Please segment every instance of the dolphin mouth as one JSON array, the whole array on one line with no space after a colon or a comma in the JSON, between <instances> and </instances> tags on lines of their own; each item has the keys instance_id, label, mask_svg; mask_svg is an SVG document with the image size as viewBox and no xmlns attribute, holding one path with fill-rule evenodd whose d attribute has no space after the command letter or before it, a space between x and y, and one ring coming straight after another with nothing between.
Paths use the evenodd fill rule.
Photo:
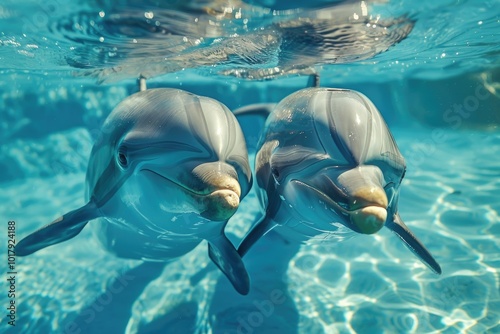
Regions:
<instances>
[{"instance_id":1,"label":"dolphin mouth","mask_svg":"<svg viewBox=\"0 0 500 334\"><path fill-rule=\"evenodd\" d=\"M359 189L347 202L337 202L322 191L306 183L299 180L291 180L296 184L314 193L335 213L344 215L347 219L344 225L356 232L364 234L372 234L378 232L384 225L387 219L387 210L388 204L387 197L384 191L376 187L366 187Z\"/></svg>"},{"instance_id":2,"label":"dolphin mouth","mask_svg":"<svg viewBox=\"0 0 500 334\"><path fill-rule=\"evenodd\" d=\"M144 169L140 170L152 173L183 189L194 196L201 196L199 197L208 196L219 191L226 190L234 192L239 198L241 194L241 189L237 180L233 178L228 177L225 182L220 182L209 184L206 188L202 189L194 189L189 187L182 183L175 181L170 178L163 175L153 170L149 169Z\"/></svg>"},{"instance_id":3,"label":"dolphin mouth","mask_svg":"<svg viewBox=\"0 0 500 334\"><path fill-rule=\"evenodd\" d=\"M204 179L205 187L196 190L150 169L142 169L141 171L149 172L180 188L185 193L189 196L187 201L196 213L207 219L217 221L226 221L235 213L239 206L240 201L241 189L237 179L228 175L219 175L211 180L214 182L209 182Z\"/></svg>"}]
</instances>

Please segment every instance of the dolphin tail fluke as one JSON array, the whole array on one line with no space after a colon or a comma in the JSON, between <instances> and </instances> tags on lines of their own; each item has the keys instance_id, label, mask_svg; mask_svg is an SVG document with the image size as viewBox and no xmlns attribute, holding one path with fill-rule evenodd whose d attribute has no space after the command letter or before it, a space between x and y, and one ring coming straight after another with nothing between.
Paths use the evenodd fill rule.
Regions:
<instances>
[{"instance_id":1,"label":"dolphin tail fluke","mask_svg":"<svg viewBox=\"0 0 500 334\"><path fill-rule=\"evenodd\" d=\"M74 237L80 233L90 219L98 218L99 214L97 208L93 202L89 202L84 206L68 213L60 217L51 223L45 226L21 240L16 246L15 250L17 256L26 256L46 247L65 241Z\"/></svg>"},{"instance_id":2,"label":"dolphin tail fluke","mask_svg":"<svg viewBox=\"0 0 500 334\"><path fill-rule=\"evenodd\" d=\"M254 130L263 128L266 120L276 105L277 104L271 103L260 103L258 104L253 104L242 107L234 110L233 113L241 126L245 139L248 148L250 152L257 147L259 134L259 133Z\"/></svg>"},{"instance_id":3,"label":"dolphin tail fluke","mask_svg":"<svg viewBox=\"0 0 500 334\"><path fill-rule=\"evenodd\" d=\"M402 220L398 213L395 213L393 222L389 221L386 226L395 233L414 254L427 266L436 274L441 274L442 271L440 266L430 253L425 247L409 229Z\"/></svg>"},{"instance_id":4,"label":"dolphin tail fluke","mask_svg":"<svg viewBox=\"0 0 500 334\"><path fill-rule=\"evenodd\" d=\"M272 111L276 105L276 103L258 103L256 104L251 104L234 110L233 113L236 117L245 116L249 115L250 116L259 116L263 118L265 120L269 115Z\"/></svg>"},{"instance_id":5,"label":"dolphin tail fluke","mask_svg":"<svg viewBox=\"0 0 500 334\"><path fill-rule=\"evenodd\" d=\"M270 220L265 215L255 224L250 232L245 236L243 240L240 244L238 248L238 253L242 258L246 254L253 245L264 235L274 228L276 225L272 224Z\"/></svg>"},{"instance_id":6,"label":"dolphin tail fluke","mask_svg":"<svg viewBox=\"0 0 500 334\"><path fill-rule=\"evenodd\" d=\"M209 257L226 276L230 281L238 293L243 295L247 295L249 291L250 282L248 274L241 258L231 242L227 238L223 233L218 239L209 241Z\"/></svg>"}]
</instances>

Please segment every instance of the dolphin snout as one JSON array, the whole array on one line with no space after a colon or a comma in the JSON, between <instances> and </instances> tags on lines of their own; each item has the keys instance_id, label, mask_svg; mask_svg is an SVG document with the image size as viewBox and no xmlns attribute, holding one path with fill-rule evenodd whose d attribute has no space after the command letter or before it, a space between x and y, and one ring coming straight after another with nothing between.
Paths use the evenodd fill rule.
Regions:
<instances>
[{"instance_id":1,"label":"dolphin snout","mask_svg":"<svg viewBox=\"0 0 500 334\"><path fill-rule=\"evenodd\" d=\"M212 193L201 198L200 204L205 210L200 213L205 218L212 220L219 221L223 221L227 220L235 213L239 206L240 200L239 196L235 192L231 190L224 189L222 190L217 190Z\"/></svg>"},{"instance_id":2,"label":"dolphin snout","mask_svg":"<svg viewBox=\"0 0 500 334\"><path fill-rule=\"evenodd\" d=\"M238 198L241 196L241 188L236 176L231 173L227 173L219 171L214 171L204 176L203 180L205 188L205 193L211 193L223 190L228 190L234 192Z\"/></svg>"},{"instance_id":3,"label":"dolphin snout","mask_svg":"<svg viewBox=\"0 0 500 334\"><path fill-rule=\"evenodd\" d=\"M216 162L203 163L194 168L192 172L193 179L191 181L190 187L196 192L202 194L210 194L219 190L229 190L235 193L239 198L241 195L241 187L238 179L238 175L233 166L223 162L218 161Z\"/></svg>"},{"instance_id":4,"label":"dolphin snout","mask_svg":"<svg viewBox=\"0 0 500 334\"><path fill-rule=\"evenodd\" d=\"M351 221L360 231L361 233L368 234L372 234L378 232L383 227L387 217L388 200L384 190L378 187L372 186L368 186L357 190L352 197L349 204L349 213Z\"/></svg>"},{"instance_id":5,"label":"dolphin snout","mask_svg":"<svg viewBox=\"0 0 500 334\"><path fill-rule=\"evenodd\" d=\"M238 181L236 170L230 165L223 162L212 162L197 166L193 171L194 176L200 181L200 185L204 188L201 194L197 196L197 202L200 213L204 218L217 221L223 221L229 219L236 211L239 206L241 193L241 187Z\"/></svg>"},{"instance_id":6,"label":"dolphin snout","mask_svg":"<svg viewBox=\"0 0 500 334\"><path fill-rule=\"evenodd\" d=\"M344 191L348 198L347 211L354 228L359 232L365 234L373 234L380 230L384 225L387 218L388 198L383 188L384 180L382 171L377 166L369 165L362 165L342 173L337 179L339 185Z\"/></svg>"},{"instance_id":7,"label":"dolphin snout","mask_svg":"<svg viewBox=\"0 0 500 334\"><path fill-rule=\"evenodd\" d=\"M361 207L372 205L387 208L388 204L388 200L385 191L379 187L375 186L368 186L359 189L353 193L350 203L351 208L354 209Z\"/></svg>"}]
</instances>

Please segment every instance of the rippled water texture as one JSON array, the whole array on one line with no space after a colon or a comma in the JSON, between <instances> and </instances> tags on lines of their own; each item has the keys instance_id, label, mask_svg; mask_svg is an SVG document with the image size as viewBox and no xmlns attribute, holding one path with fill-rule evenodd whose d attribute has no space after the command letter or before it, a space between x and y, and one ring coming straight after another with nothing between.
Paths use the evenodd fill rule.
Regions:
<instances>
[{"instance_id":1,"label":"rippled water texture","mask_svg":"<svg viewBox=\"0 0 500 334\"><path fill-rule=\"evenodd\" d=\"M409 75L441 76L445 68L447 76L468 68L489 68L498 58L496 1L468 1L457 4L453 1L430 1L417 5L411 1L353 1L341 2L311 1L312 8L295 9L285 2L249 4L235 0L215 1L112 1L98 0L81 2L74 6L66 6L59 0L49 0L42 3L33 0L20 5L0 5L0 16L6 28L0 36L0 58L5 60L0 67L5 71L16 69L45 71L78 69L73 73L95 77L100 81L110 82L125 78L135 78L141 73L147 77L193 69L204 75L223 75L255 79L314 72L323 65L336 64L321 69L325 78L335 77L337 81L348 76L400 77L402 73ZM397 57L382 53L392 46L397 49ZM368 73L363 71L364 64L371 64L375 70ZM425 69L413 74L416 66L425 64ZM357 61L356 65L341 67L337 65Z\"/></svg>"}]
</instances>

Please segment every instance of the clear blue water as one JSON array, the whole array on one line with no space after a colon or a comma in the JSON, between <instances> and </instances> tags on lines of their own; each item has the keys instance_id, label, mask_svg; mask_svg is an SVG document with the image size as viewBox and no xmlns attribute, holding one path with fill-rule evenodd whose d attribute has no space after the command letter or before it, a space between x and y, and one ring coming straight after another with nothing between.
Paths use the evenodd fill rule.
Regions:
<instances>
[{"instance_id":1,"label":"clear blue water","mask_svg":"<svg viewBox=\"0 0 500 334\"><path fill-rule=\"evenodd\" d=\"M500 122L500 1L368 1L364 2L308 1L304 10L300 1L211 2L78 0L70 4L59 0L17 2L10 0L0 3L0 216L4 228L0 240L6 255L8 221L15 220L17 240L66 212L84 204L85 171L92 144L104 119L119 101L136 91L135 78L140 73L150 76L150 87L173 87L216 98L232 109L251 103L277 101L306 85L312 66L321 76L321 86L356 89L369 96L385 117L408 165L399 203L401 215L440 263L444 273L437 277L419 262L391 232L384 229L372 236L359 236L339 243L329 242L298 246L270 233L244 257L252 282L250 295L240 297L209 260L204 242L193 251L165 266L115 258L101 249L88 229L72 240L16 260L16 327L8 325L7 255L0 262L0 298L1 304L0 333L463 333L500 333L500 134L497 127ZM225 230L237 244L259 211L253 191L246 197ZM326 44L302 37L306 26L322 36L341 27L347 39L340 43ZM255 134L247 143L253 156L259 129L255 124L243 125Z\"/></svg>"}]
</instances>

